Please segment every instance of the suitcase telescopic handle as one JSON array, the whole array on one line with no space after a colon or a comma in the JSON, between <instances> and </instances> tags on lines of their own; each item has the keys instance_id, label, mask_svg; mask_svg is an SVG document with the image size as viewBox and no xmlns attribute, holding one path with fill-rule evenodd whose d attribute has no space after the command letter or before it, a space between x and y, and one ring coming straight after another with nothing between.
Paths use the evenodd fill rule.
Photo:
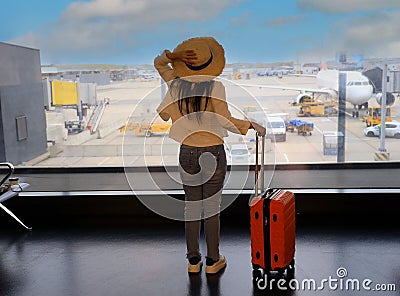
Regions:
<instances>
[{"instance_id":1,"label":"suitcase telescopic handle","mask_svg":"<svg viewBox=\"0 0 400 296\"><path fill-rule=\"evenodd\" d=\"M255 196L258 196L259 182L259 168L260 170L260 174L261 184L260 192L262 193L264 190L264 164L265 158L264 160L265 152L265 135L260 136L258 132L256 134L256 147L255 168ZM261 137L261 163L259 166L259 137Z\"/></svg>"}]
</instances>

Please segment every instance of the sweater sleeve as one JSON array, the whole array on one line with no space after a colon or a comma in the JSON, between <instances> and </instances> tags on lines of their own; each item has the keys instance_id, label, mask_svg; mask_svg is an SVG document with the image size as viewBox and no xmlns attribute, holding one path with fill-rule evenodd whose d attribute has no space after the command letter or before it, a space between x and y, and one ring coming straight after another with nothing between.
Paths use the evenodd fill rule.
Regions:
<instances>
[{"instance_id":1,"label":"sweater sleeve","mask_svg":"<svg viewBox=\"0 0 400 296\"><path fill-rule=\"evenodd\" d=\"M171 96L167 93L165 97L158 107L156 109L159 115L164 121L168 121L171 117L171 105L172 103Z\"/></svg>"},{"instance_id":2,"label":"sweater sleeve","mask_svg":"<svg viewBox=\"0 0 400 296\"><path fill-rule=\"evenodd\" d=\"M175 78L174 71L170 64L172 62L166 55L165 49L162 54L158 56L154 59L154 66L157 70L165 82L169 82Z\"/></svg>"},{"instance_id":3,"label":"sweater sleeve","mask_svg":"<svg viewBox=\"0 0 400 296\"><path fill-rule=\"evenodd\" d=\"M251 124L248 120L244 120L238 119L232 116L229 110L228 105L226 99L225 87L220 82L216 82L214 91L212 99L212 104L213 110L217 115L218 120L223 127L228 130L234 133L245 135L251 126Z\"/></svg>"}]
</instances>

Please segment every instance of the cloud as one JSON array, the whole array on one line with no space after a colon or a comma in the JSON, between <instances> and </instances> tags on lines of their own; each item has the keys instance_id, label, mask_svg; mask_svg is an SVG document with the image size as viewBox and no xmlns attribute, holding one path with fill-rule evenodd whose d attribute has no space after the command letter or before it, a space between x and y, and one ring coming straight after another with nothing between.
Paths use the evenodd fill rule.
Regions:
<instances>
[{"instance_id":1,"label":"cloud","mask_svg":"<svg viewBox=\"0 0 400 296\"><path fill-rule=\"evenodd\" d=\"M400 50L400 25L399 21L400 15L400 11L394 11L392 12L379 12L362 17L357 18L351 21L343 30L343 47L360 51L366 51L376 56L389 57L399 56Z\"/></svg>"},{"instance_id":2,"label":"cloud","mask_svg":"<svg viewBox=\"0 0 400 296\"><path fill-rule=\"evenodd\" d=\"M107 0L93 0L89 2L72 2L69 6L62 14L61 19L68 22L77 21L95 21L100 19L104 20L125 19L129 19L134 22L155 23L159 24L166 21L186 20L195 21L204 21L214 17L223 11L228 7L239 3L244 0L233 0L235 1L223 0L218 1L210 0L205 0L196 2L184 0L115 0L111 1Z\"/></svg>"},{"instance_id":3,"label":"cloud","mask_svg":"<svg viewBox=\"0 0 400 296\"><path fill-rule=\"evenodd\" d=\"M64 55L73 56L79 54L90 56L105 56L139 48L143 45L139 39L150 40L152 35L155 43L159 40L155 32L165 31L164 27L175 26L176 30L168 32L170 38L181 34L179 26L188 22L199 22L203 23L213 19L230 7L236 5L245 0L204 0L196 2L184 0L171 0L167 1L161 0L94 0L90 1L77 1L72 3L63 11L58 20L51 24L47 24L40 32L31 32L26 35L15 38L11 42L38 48L47 56L59 56Z\"/></svg>"},{"instance_id":4,"label":"cloud","mask_svg":"<svg viewBox=\"0 0 400 296\"><path fill-rule=\"evenodd\" d=\"M307 9L315 10L326 13L345 13L357 11L367 11L381 9L400 8L400 0L297 0L297 3L300 8Z\"/></svg>"},{"instance_id":5,"label":"cloud","mask_svg":"<svg viewBox=\"0 0 400 296\"><path fill-rule=\"evenodd\" d=\"M100 18L125 17L141 15L139 14L145 11L146 7L146 1L131 1L115 0L111 1L105 0L97 0L89 2L74 2L70 4L66 10L62 13L61 18L64 21L75 21L88 20Z\"/></svg>"},{"instance_id":6,"label":"cloud","mask_svg":"<svg viewBox=\"0 0 400 296\"><path fill-rule=\"evenodd\" d=\"M296 23L304 19L306 17L303 15L294 15L296 16L284 17L280 17L272 19L267 20L267 22L266 22L268 26L277 27L284 27L294 23Z\"/></svg>"},{"instance_id":7,"label":"cloud","mask_svg":"<svg viewBox=\"0 0 400 296\"><path fill-rule=\"evenodd\" d=\"M399 57L400 49L400 24L398 20L400 17L400 10L390 12L379 12L369 13L365 15L341 20L332 25L329 32L319 44L315 42L309 42L315 46L302 52L302 55L306 56L311 60L313 56L323 60L328 59L332 60L336 53L342 51L355 54L360 53L367 57L384 58Z\"/></svg>"},{"instance_id":8,"label":"cloud","mask_svg":"<svg viewBox=\"0 0 400 296\"><path fill-rule=\"evenodd\" d=\"M248 11L244 11L239 17L234 17L230 19L230 24L233 25L239 26L243 26L247 25L250 19L250 13Z\"/></svg>"}]
</instances>

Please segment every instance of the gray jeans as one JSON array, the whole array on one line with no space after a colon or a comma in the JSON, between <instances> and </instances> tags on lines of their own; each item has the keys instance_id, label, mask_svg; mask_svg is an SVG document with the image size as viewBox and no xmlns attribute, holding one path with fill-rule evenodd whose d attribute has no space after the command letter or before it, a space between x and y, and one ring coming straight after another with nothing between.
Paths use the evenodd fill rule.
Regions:
<instances>
[{"instance_id":1,"label":"gray jeans","mask_svg":"<svg viewBox=\"0 0 400 296\"><path fill-rule=\"evenodd\" d=\"M201 224L201 220L204 219L204 230L207 247L207 257L217 261L219 257L220 224L219 217L222 190L226 172L226 158L224 145L220 145L205 147L194 147L185 145L181 145L179 158L180 166L180 175L183 183L183 187L185 194L185 232L187 248L187 259L196 256L201 257L199 246L199 241Z\"/></svg>"}]
</instances>

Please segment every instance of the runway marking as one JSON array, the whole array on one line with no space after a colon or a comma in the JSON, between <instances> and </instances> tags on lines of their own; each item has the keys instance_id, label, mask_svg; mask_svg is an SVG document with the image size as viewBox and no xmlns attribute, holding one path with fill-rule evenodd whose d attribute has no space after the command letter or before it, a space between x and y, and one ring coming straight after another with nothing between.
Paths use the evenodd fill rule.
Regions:
<instances>
[{"instance_id":1,"label":"runway marking","mask_svg":"<svg viewBox=\"0 0 400 296\"><path fill-rule=\"evenodd\" d=\"M284 155L286 162L290 162L286 153L284 153Z\"/></svg>"},{"instance_id":2,"label":"runway marking","mask_svg":"<svg viewBox=\"0 0 400 296\"><path fill-rule=\"evenodd\" d=\"M353 117L353 115L346 111L345 110L345 114L346 114L351 117Z\"/></svg>"},{"instance_id":3,"label":"runway marking","mask_svg":"<svg viewBox=\"0 0 400 296\"><path fill-rule=\"evenodd\" d=\"M286 82L282 81L283 80L276 78L278 77L274 77L274 79L278 85L279 84L284 86L288 86L290 85Z\"/></svg>"},{"instance_id":4,"label":"runway marking","mask_svg":"<svg viewBox=\"0 0 400 296\"><path fill-rule=\"evenodd\" d=\"M321 134L323 134L322 130L321 130L315 125L314 124L315 130L316 130Z\"/></svg>"},{"instance_id":5,"label":"runway marking","mask_svg":"<svg viewBox=\"0 0 400 296\"><path fill-rule=\"evenodd\" d=\"M98 164L100 166L104 164L106 162L112 158L110 157L106 157L105 159Z\"/></svg>"}]
</instances>

